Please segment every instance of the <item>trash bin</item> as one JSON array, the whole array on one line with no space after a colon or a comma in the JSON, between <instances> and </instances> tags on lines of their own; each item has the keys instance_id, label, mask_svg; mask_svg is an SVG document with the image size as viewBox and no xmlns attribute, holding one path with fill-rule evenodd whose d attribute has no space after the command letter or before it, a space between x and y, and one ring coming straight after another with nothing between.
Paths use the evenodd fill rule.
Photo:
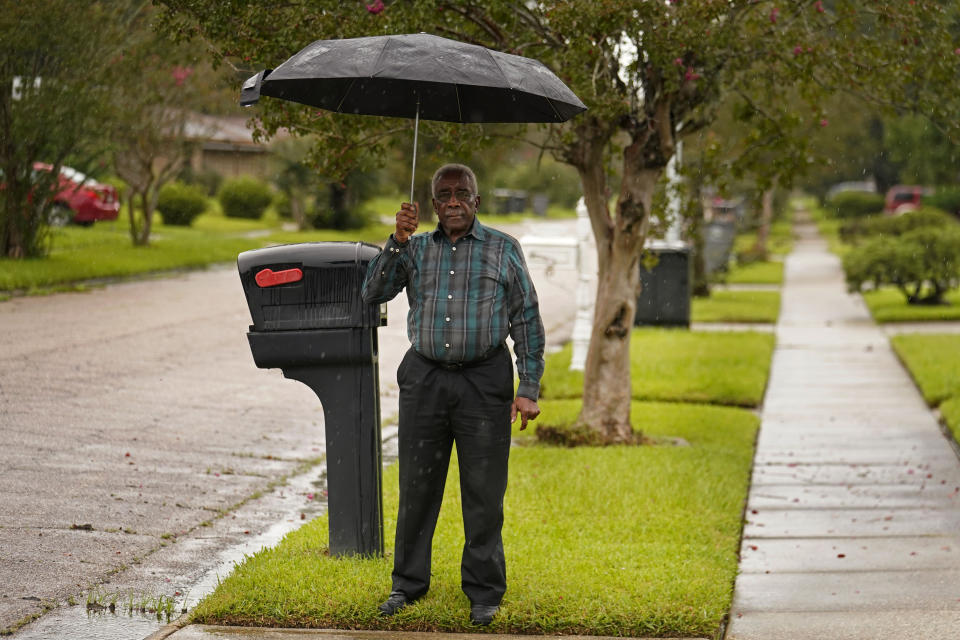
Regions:
<instances>
[{"instance_id":1,"label":"trash bin","mask_svg":"<svg viewBox=\"0 0 960 640\"><path fill-rule=\"evenodd\" d=\"M689 327L691 314L691 297L692 267L690 246L683 243L669 243L661 241L647 242L646 248L658 256L657 264L649 272L642 262L640 268L641 293L638 299L634 326L662 326Z\"/></svg>"},{"instance_id":2,"label":"trash bin","mask_svg":"<svg viewBox=\"0 0 960 640\"><path fill-rule=\"evenodd\" d=\"M386 324L385 306L363 303L360 293L368 264L380 251L378 246L356 242L319 242L279 246L244 252L238 256L239 273L253 322L247 335L255 363L260 368L281 368L285 377L306 383L317 395L323 407L325 427L330 555L383 555L381 453L377 328Z\"/></svg>"},{"instance_id":3,"label":"trash bin","mask_svg":"<svg viewBox=\"0 0 960 640\"><path fill-rule=\"evenodd\" d=\"M736 223L732 219L723 221L711 221L704 226L704 267L707 275L726 270L730 259L736 233Z\"/></svg>"}]
</instances>

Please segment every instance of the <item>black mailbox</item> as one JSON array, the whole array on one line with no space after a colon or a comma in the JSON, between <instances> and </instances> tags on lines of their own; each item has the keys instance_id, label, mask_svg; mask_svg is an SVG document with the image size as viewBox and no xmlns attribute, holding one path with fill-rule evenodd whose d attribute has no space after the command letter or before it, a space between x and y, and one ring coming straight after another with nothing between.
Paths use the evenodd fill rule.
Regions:
<instances>
[{"instance_id":1,"label":"black mailbox","mask_svg":"<svg viewBox=\"0 0 960 640\"><path fill-rule=\"evenodd\" d=\"M253 322L247 335L255 363L260 368L281 368L285 377L306 383L317 395L323 407L325 423L330 555L383 555L382 513L381 450L377 328L386 324L385 306L365 304L359 295L368 264L380 251L378 246L353 242L319 242L279 246L245 252L238 255L238 269Z\"/></svg>"}]
</instances>

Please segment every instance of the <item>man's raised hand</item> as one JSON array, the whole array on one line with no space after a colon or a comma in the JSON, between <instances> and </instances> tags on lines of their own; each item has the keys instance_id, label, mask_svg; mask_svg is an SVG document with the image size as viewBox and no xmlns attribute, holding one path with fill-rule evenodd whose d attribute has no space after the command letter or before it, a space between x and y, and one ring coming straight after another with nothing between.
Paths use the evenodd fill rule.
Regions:
<instances>
[{"instance_id":1,"label":"man's raised hand","mask_svg":"<svg viewBox=\"0 0 960 640\"><path fill-rule=\"evenodd\" d=\"M419 208L418 203L402 203L401 208L396 215L396 226L394 234L395 240L400 243L405 243L411 235L415 233L417 229L419 221Z\"/></svg>"}]
</instances>

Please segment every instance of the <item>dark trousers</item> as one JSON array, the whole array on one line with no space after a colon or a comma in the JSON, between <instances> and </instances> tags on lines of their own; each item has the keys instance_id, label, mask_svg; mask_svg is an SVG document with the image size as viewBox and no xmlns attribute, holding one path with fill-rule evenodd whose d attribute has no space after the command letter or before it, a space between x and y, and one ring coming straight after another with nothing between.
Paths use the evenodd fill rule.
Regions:
<instances>
[{"instance_id":1,"label":"dark trousers","mask_svg":"<svg viewBox=\"0 0 960 640\"><path fill-rule=\"evenodd\" d=\"M392 589L415 600L429 589L432 540L441 504L452 445L456 444L460 475L461 497L465 538L461 566L461 588L473 604L499 605L506 588L506 571L501 533L503 521L503 500L506 488L510 442L510 409L513 398L513 368L508 349L502 348L494 356L459 370L447 370L409 349L398 370L399 398L399 447L400 495Z\"/></svg>"}]
</instances>

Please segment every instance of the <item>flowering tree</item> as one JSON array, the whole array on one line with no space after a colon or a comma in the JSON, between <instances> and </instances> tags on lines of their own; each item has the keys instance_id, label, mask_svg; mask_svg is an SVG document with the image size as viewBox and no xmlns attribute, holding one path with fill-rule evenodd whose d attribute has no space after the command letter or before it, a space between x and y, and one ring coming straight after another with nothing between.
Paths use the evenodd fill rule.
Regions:
<instances>
[{"instance_id":1,"label":"flowering tree","mask_svg":"<svg viewBox=\"0 0 960 640\"><path fill-rule=\"evenodd\" d=\"M126 47L114 66L112 80L114 86L110 108L103 111L110 128L111 156L116 173L128 186L123 198L127 213L130 237L135 246L149 245L159 190L178 175L192 150L192 144L187 129L191 112L199 112L225 98L218 86L218 78L194 41L173 42L149 27L157 12L151 5L146 3L131 18Z\"/></svg>"},{"instance_id":2,"label":"flowering tree","mask_svg":"<svg viewBox=\"0 0 960 640\"><path fill-rule=\"evenodd\" d=\"M163 0L169 11L166 28L185 33L201 33L219 59L250 71L275 65L314 39L424 31L539 59L553 69L590 108L567 124L547 127L536 139L539 145L578 170L598 249L599 267L595 321L586 366L580 426L596 433L596 441L611 443L633 441L630 419L630 337L639 289L639 257L652 223L654 193L680 138L710 125L722 100L732 100L739 120L750 125L740 167L754 160L768 164L763 173L781 180L796 170L809 126L829 127L829 116L822 107L824 96L834 91L853 91L878 105L920 110L948 131L957 96L946 94L960 63L955 2L880 0L868 3L851 0L669 0L646 2L583 0L526 2L509 0L473 1L414 0L366 4L293 0L279 7L237 0ZM314 160L331 171L378 158L393 133L410 125L387 120L332 115L278 101L265 101L257 119L265 136L282 126L319 135ZM483 138L483 130L474 127L432 126L452 145ZM620 176L619 192L609 193L610 177Z\"/></svg>"}]
</instances>

